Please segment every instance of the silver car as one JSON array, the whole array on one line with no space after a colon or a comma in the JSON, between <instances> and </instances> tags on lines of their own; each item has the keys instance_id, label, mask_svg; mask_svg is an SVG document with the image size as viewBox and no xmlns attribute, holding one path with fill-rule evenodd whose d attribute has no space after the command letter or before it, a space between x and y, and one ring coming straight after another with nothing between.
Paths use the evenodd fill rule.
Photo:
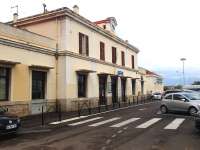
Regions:
<instances>
[{"instance_id":1,"label":"silver car","mask_svg":"<svg viewBox=\"0 0 200 150\"><path fill-rule=\"evenodd\" d=\"M200 94L199 94L195 92L191 93L185 92L181 92L179 93L174 93L168 94L162 99L160 109L162 113L167 113L169 111L178 111L187 112L191 115L200 111Z\"/></svg>"}]
</instances>

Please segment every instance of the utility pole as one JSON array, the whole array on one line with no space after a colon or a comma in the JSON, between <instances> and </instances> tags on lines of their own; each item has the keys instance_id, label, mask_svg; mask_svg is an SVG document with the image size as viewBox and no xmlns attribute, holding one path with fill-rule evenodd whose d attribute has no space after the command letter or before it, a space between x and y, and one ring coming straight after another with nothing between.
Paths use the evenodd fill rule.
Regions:
<instances>
[{"instance_id":1,"label":"utility pole","mask_svg":"<svg viewBox=\"0 0 200 150\"><path fill-rule=\"evenodd\" d=\"M185 84L185 64L186 58L182 58L180 59L182 62L183 66L182 70L183 76L183 87Z\"/></svg>"}]
</instances>

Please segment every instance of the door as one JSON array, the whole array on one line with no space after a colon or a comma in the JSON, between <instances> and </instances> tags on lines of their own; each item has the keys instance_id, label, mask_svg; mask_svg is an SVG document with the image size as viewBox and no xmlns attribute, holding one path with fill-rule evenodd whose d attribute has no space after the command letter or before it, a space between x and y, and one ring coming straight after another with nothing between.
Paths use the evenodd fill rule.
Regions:
<instances>
[{"instance_id":1,"label":"door","mask_svg":"<svg viewBox=\"0 0 200 150\"><path fill-rule=\"evenodd\" d=\"M111 78L111 84L112 88L111 86L112 92L112 101L113 103L117 103L118 102L117 98L118 100L117 91L117 77L113 76Z\"/></svg>"},{"instance_id":2,"label":"door","mask_svg":"<svg viewBox=\"0 0 200 150\"><path fill-rule=\"evenodd\" d=\"M42 106L43 108L44 113L46 110L47 100L45 100L46 86L46 79L47 73L42 71L37 71L33 70L32 73L32 114L38 114L42 112Z\"/></svg>"},{"instance_id":3,"label":"door","mask_svg":"<svg viewBox=\"0 0 200 150\"><path fill-rule=\"evenodd\" d=\"M122 101L125 102L126 100L126 78L121 78L121 87Z\"/></svg>"},{"instance_id":4,"label":"door","mask_svg":"<svg viewBox=\"0 0 200 150\"><path fill-rule=\"evenodd\" d=\"M99 78L99 101L100 105L106 105L107 104L106 91L107 76L105 75L100 75Z\"/></svg>"},{"instance_id":5,"label":"door","mask_svg":"<svg viewBox=\"0 0 200 150\"><path fill-rule=\"evenodd\" d=\"M172 109L175 111L187 111L189 107L188 103L186 102L185 101L186 98L182 95L180 94L173 94L173 98Z\"/></svg>"},{"instance_id":6,"label":"door","mask_svg":"<svg viewBox=\"0 0 200 150\"><path fill-rule=\"evenodd\" d=\"M134 79L132 79L132 95L135 95L136 94L135 90L136 92L136 80Z\"/></svg>"}]
</instances>

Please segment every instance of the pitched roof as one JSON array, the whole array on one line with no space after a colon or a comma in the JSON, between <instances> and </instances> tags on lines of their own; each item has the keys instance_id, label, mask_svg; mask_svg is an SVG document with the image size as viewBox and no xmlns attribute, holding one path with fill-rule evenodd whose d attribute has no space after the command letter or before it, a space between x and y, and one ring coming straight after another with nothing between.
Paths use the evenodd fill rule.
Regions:
<instances>
[{"instance_id":1,"label":"pitched roof","mask_svg":"<svg viewBox=\"0 0 200 150\"><path fill-rule=\"evenodd\" d=\"M7 24L13 25L17 27L24 26L30 24L42 22L47 20L51 20L59 17L63 17L67 16L74 19L75 20L98 32L103 35L108 37L117 42L127 47L137 53L139 52L139 49L138 49L132 45L128 43L124 40L115 35L110 33L110 32L103 29L94 23L89 20L78 14L66 7L64 7L58 9L35 15L23 18L17 20L17 22L12 22L14 21L7 22Z\"/></svg>"}]
</instances>

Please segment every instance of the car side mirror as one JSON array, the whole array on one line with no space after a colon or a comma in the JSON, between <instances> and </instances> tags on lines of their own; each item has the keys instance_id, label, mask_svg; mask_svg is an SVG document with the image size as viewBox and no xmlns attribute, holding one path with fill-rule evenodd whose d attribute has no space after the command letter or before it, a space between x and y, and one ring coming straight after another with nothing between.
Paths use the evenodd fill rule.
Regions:
<instances>
[{"instance_id":1,"label":"car side mirror","mask_svg":"<svg viewBox=\"0 0 200 150\"><path fill-rule=\"evenodd\" d=\"M189 102L189 100L188 99L184 99L184 102Z\"/></svg>"}]
</instances>

